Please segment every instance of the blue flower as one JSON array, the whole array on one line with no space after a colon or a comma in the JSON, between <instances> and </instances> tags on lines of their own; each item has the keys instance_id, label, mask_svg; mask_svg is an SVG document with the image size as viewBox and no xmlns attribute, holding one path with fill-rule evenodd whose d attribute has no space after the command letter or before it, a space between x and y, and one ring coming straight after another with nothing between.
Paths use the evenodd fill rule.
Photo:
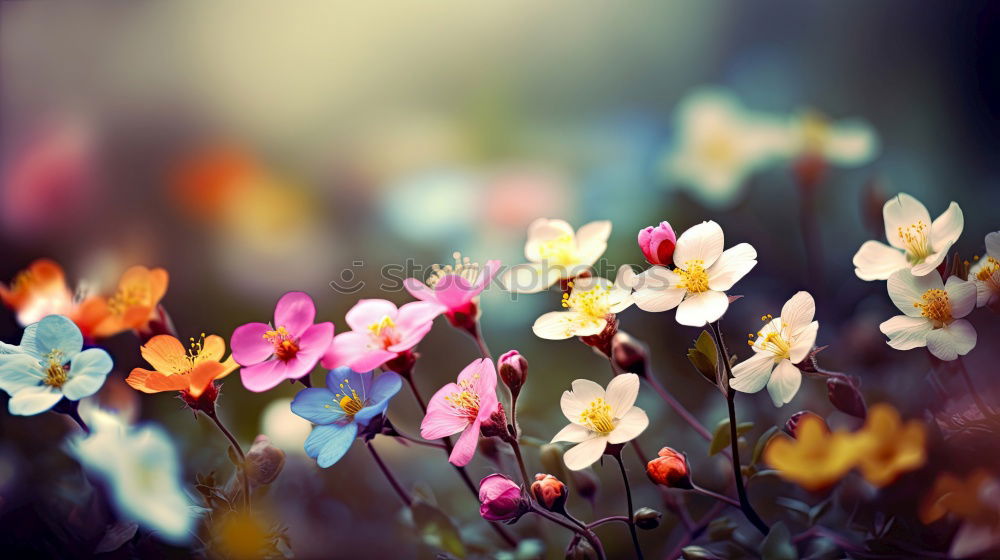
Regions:
<instances>
[{"instance_id":1,"label":"blue flower","mask_svg":"<svg viewBox=\"0 0 1000 560\"><path fill-rule=\"evenodd\" d=\"M307 388L298 393L291 404L291 411L315 425L304 445L306 453L317 460L318 465L323 468L331 466L342 458L357 436L359 429L365 427L373 419L384 413L390 400L402 387L402 379L397 373L387 372L375 378L372 372L359 373L343 366L328 372L326 388Z\"/></svg>"},{"instance_id":2,"label":"blue flower","mask_svg":"<svg viewBox=\"0 0 1000 560\"><path fill-rule=\"evenodd\" d=\"M63 397L76 401L94 394L103 384L113 365L111 358L105 350L95 348L83 350L83 338L79 329L70 319L60 315L50 315L25 328L20 345L0 344L0 388L11 396L8 409L12 415L34 415L48 410L57 404Z\"/></svg>"}]
</instances>

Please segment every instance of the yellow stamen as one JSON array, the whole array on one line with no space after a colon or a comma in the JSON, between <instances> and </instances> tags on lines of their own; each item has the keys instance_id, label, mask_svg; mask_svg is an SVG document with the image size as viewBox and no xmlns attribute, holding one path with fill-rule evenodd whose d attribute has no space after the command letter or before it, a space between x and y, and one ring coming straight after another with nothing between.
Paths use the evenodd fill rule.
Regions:
<instances>
[{"instance_id":1,"label":"yellow stamen","mask_svg":"<svg viewBox=\"0 0 1000 560\"><path fill-rule=\"evenodd\" d=\"M567 266L576 263L576 249L573 235L569 234L565 234L553 239L540 243L538 247L538 252L540 257L551 264Z\"/></svg>"},{"instance_id":2,"label":"yellow stamen","mask_svg":"<svg viewBox=\"0 0 1000 560\"><path fill-rule=\"evenodd\" d=\"M595 319L603 319L609 314L613 302L610 297L611 291L611 285L597 285L592 288L580 291L574 289L570 294L564 294L563 297L562 307L584 314Z\"/></svg>"},{"instance_id":3,"label":"yellow stamen","mask_svg":"<svg viewBox=\"0 0 1000 560\"><path fill-rule=\"evenodd\" d=\"M367 401L364 395L359 396L356 390L350 386L349 380L345 378L343 382L339 384L340 392L336 393L334 399L341 408L348 416L352 416L356 414L365 407Z\"/></svg>"},{"instance_id":4,"label":"yellow stamen","mask_svg":"<svg viewBox=\"0 0 1000 560\"><path fill-rule=\"evenodd\" d=\"M708 274L703 266L704 262L699 259L685 262L685 269L678 268L674 271L682 277L678 287L682 288L691 293L700 293L708 290Z\"/></svg>"},{"instance_id":5,"label":"yellow stamen","mask_svg":"<svg viewBox=\"0 0 1000 560\"><path fill-rule=\"evenodd\" d=\"M904 245L907 252L907 257L911 263L916 264L920 263L933 252L928 237L929 230L927 225L921 219L916 222L904 228L901 226L897 228L899 238Z\"/></svg>"},{"instance_id":6,"label":"yellow stamen","mask_svg":"<svg viewBox=\"0 0 1000 560\"><path fill-rule=\"evenodd\" d=\"M607 435L613 431L615 427L614 421L611 414L611 408L604 398L599 398L592 401L587 408L581 413L579 421L593 431L603 435Z\"/></svg>"},{"instance_id":7,"label":"yellow stamen","mask_svg":"<svg viewBox=\"0 0 1000 560\"><path fill-rule=\"evenodd\" d=\"M445 401L449 403L460 415L472 419L478 416L480 404L480 396L474 392L473 383L480 377L476 373L471 380L468 379L460 380L458 384L461 390L457 391L445 396Z\"/></svg>"},{"instance_id":8,"label":"yellow stamen","mask_svg":"<svg viewBox=\"0 0 1000 560\"><path fill-rule=\"evenodd\" d=\"M462 257L461 253L456 251L452 255L454 262L453 264L441 265L436 264L432 266L432 273L425 283L430 287L435 287L444 278L448 276L457 276L462 278L470 284L474 283L478 280L481 269L479 263L474 263L467 257Z\"/></svg>"},{"instance_id":9,"label":"yellow stamen","mask_svg":"<svg viewBox=\"0 0 1000 560\"><path fill-rule=\"evenodd\" d=\"M937 328L949 324L952 320L952 311L948 295L946 291L941 289L932 289L926 291L921 297L922 301L914 303L914 307L921 309L921 315L932 321Z\"/></svg>"},{"instance_id":10,"label":"yellow stamen","mask_svg":"<svg viewBox=\"0 0 1000 560\"><path fill-rule=\"evenodd\" d=\"M369 325L368 329L374 336L379 337L387 330L395 328L395 323L387 314L379 320Z\"/></svg>"}]
</instances>

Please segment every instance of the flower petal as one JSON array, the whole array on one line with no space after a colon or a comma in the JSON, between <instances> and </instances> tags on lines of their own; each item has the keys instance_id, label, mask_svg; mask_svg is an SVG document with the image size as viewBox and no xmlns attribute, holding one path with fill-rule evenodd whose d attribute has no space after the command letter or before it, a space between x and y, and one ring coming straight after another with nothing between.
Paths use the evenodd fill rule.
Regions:
<instances>
[{"instance_id":1,"label":"flower petal","mask_svg":"<svg viewBox=\"0 0 1000 560\"><path fill-rule=\"evenodd\" d=\"M299 349L294 358L288 361L286 373L288 378L295 379L301 378L310 372L330 348L334 337L334 328L332 322L324 322L311 325L305 329L298 341ZM374 368L359 368L355 371L367 371Z\"/></svg>"},{"instance_id":2,"label":"flower petal","mask_svg":"<svg viewBox=\"0 0 1000 560\"><path fill-rule=\"evenodd\" d=\"M931 246L935 252L942 252L947 254L950 248L957 240L963 231L964 225L964 218L962 210L957 203L951 202L948 208L938 218L934 220L931 226L930 237Z\"/></svg>"},{"instance_id":3,"label":"flower petal","mask_svg":"<svg viewBox=\"0 0 1000 560\"><path fill-rule=\"evenodd\" d=\"M926 257L920 264L916 264L912 266L911 271L915 276L922 276L929 275L933 270L934 272L947 256L947 251L938 251Z\"/></svg>"},{"instance_id":4,"label":"flower petal","mask_svg":"<svg viewBox=\"0 0 1000 560\"><path fill-rule=\"evenodd\" d=\"M708 323L713 322L721 318L728 308L728 297L724 293L710 290L704 292L693 294L683 300L677 308L676 319L679 324L688 326L701 327Z\"/></svg>"},{"instance_id":5,"label":"flower petal","mask_svg":"<svg viewBox=\"0 0 1000 560\"><path fill-rule=\"evenodd\" d=\"M640 380L637 374L631 373L628 373L615 376L608 384L605 397L607 403L611 406L612 416L616 418L620 418L632 408L636 400L640 386Z\"/></svg>"},{"instance_id":6,"label":"flower petal","mask_svg":"<svg viewBox=\"0 0 1000 560\"><path fill-rule=\"evenodd\" d=\"M37 386L22 389L12 396L8 404L9 412L15 415L29 416L41 413L50 409L54 406L63 398L63 394L57 389L47 386Z\"/></svg>"},{"instance_id":7,"label":"flower petal","mask_svg":"<svg viewBox=\"0 0 1000 560\"><path fill-rule=\"evenodd\" d=\"M928 226L932 224L929 213L924 205L914 197L905 193L901 193L886 202L883 208L883 215L886 238L892 246L901 249L906 249L905 245L899 234L899 228L905 229L915 224L919 221Z\"/></svg>"},{"instance_id":8,"label":"flower petal","mask_svg":"<svg viewBox=\"0 0 1000 560\"><path fill-rule=\"evenodd\" d=\"M399 308L395 321L397 331L410 332L422 332L426 334L425 327L447 309L445 307L434 302L425 302L419 301L405 304ZM408 335L403 338L410 338ZM408 346L412 347L415 343Z\"/></svg>"},{"instance_id":9,"label":"flower petal","mask_svg":"<svg viewBox=\"0 0 1000 560\"><path fill-rule=\"evenodd\" d=\"M276 304L274 317L276 327L282 326L286 328L292 336L298 337L314 322L316 311L313 301L309 295L303 292L288 292L282 296Z\"/></svg>"},{"instance_id":10,"label":"flower petal","mask_svg":"<svg viewBox=\"0 0 1000 560\"><path fill-rule=\"evenodd\" d=\"M589 223L581 227L576 233L576 255L580 264L591 266L603 255L607 248L607 241L611 233L612 225L610 221L606 220L602 220Z\"/></svg>"},{"instance_id":11,"label":"flower petal","mask_svg":"<svg viewBox=\"0 0 1000 560\"><path fill-rule=\"evenodd\" d=\"M427 411L421 423L421 437L430 440L439 439L463 430L470 424L468 417L458 415L454 409L447 401L448 396L462 391L456 383L449 383L441 388L433 395L428 403Z\"/></svg>"},{"instance_id":12,"label":"flower petal","mask_svg":"<svg viewBox=\"0 0 1000 560\"><path fill-rule=\"evenodd\" d=\"M285 373L285 365L281 360L274 359L249 366L244 366L240 372L242 382L245 388L254 392L263 392L272 389L286 379Z\"/></svg>"},{"instance_id":13,"label":"flower petal","mask_svg":"<svg viewBox=\"0 0 1000 560\"><path fill-rule=\"evenodd\" d=\"M379 321L384 317L388 317L393 320L396 319L398 311L396 307L392 302L382 299L362 299L349 310L345 316L345 320L352 330L362 332L366 332L370 325Z\"/></svg>"},{"instance_id":14,"label":"flower petal","mask_svg":"<svg viewBox=\"0 0 1000 560\"><path fill-rule=\"evenodd\" d=\"M907 350L927 345L927 337L933 328L932 324L924 317L911 317L899 314L880 324L880 331L890 338L887 342L889 346L898 350Z\"/></svg>"},{"instance_id":15,"label":"flower petal","mask_svg":"<svg viewBox=\"0 0 1000 560\"><path fill-rule=\"evenodd\" d=\"M673 271L660 266L655 266L635 277L633 281L635 288L632 298L637 306L644 311L653 312L665 311L676 307L682 300L686 293L685 289L669 286L676 286L679 281L679 275Z\"/></svg>"},{"instance_id":16,"label":"flower petal","mask_svg":"<svg viewBox=\"0 0 1000 560\"><path fill-rule=\"evenodd\" d=\"M317 425L330 424L343 420L345 415L331 388L306 388L297 393L290 406L293 413Z\"/></svg>"},{"instance_id":17,"label":"flower petal","mask_svg":"<svg viewBox=\"0 0 1000 560\"><path fill-rule=\"evenodd\" d=\"M78 327L67 317L59 315L49 315L40 320L35 334L37 347L40 357L52 351L62 352L65 364L83 348L83 337Z\"/></svg>"},{"instance_id":18,"label":"flower petal","mask_svg":"<svg viewBox=\"0 0 1000 560\"><path fill-rule=\"evenodd\" d=\"M37 358L29 354L14 353L16 354L0 354L0 389L12 395L23 389L40 385L45 377L45 373Z\"/></svg>"},{"instance_id":19,"label":"flower petal","mask_svg":"<svg viewBox=\"0 0 1000 560\"><path fill-rule=\"evenodd\" d=\"M102 349L91 348L81 352L74 357L71 363L67 381L61 388L64 395L71 400L77 400L92 395L98 391L104 383L107 375L113 367L113 363L109 354Z\"/></svg>"},{"instance_id":20,"label":"flower petal","mask_svg":"<svg viewBox=\"0 0 1000 560\"><path fill-rule=\"evenodd\" d=\"M458 383L461 384L464 382L470 386L475 394L481 396L486 394L495 393L497 378L495 367L491 359L476 359L464 368L457 377Z\"/></svg>"},{"instance_id":21,"label":"flower petal","mask_svg":"<svg viewBox=\"0 0 1000 560\"><path fill-rule=\"evenodd\" d=\"M799 364L809 353L815 344L819 325L817 321L813 321L794 334L794 339L790 348L789 357L793 364Z\"/></svg>"},{"instance_id":22,"label":"flower petal","mask_svg":"<svg viewBox=\"0 0 1000 560\"><path fill-rule=\"evenodd\" d=\"M613 444L623 443L632 440L643 432L649 426L649 420L645 412L641 409L637 407L632 407L618 422L614 429L608 436L608 443Z\"/></svg>"},{"instance_id":23,"label":"flower petal","mask_svg":"<svg viewBox=\"0 0 1000 560\"><path fill-rule=\"evenodd\" d=\"M588 467L600 459L606 448L608 437L604 436L600 436L589 439L574 446L566 451L563 456L566 466L571 470L581 470Z\"/></svg>"},{"instance_id":24,"label":"flower petal","mask_svg":"<svg viewBox=\"0 0 1000 560\"><path fill-rule=\"evenodd\" d=\"M403 283L406 290L415 298L422 301L436 301L436 296L434 290L416 278L406 278Z\"/></svg>"},{"instance_id":25,"label":"flower petal","mask_svg":"<svg viewBox=\"0 0 1000 560\"><path fill-rule=\"evenodd\" d=\"M589 438L592 432L586 428L580 425L574 423L570 423L557 433L549 442L564 442L577 443L582 442Z\"/></svg>"},{"instance_id":26,"label":"flower petal","mask_svg":"<svg viewBox=\"0 0 1000 560\"><path fill-rule=\"evenodd\" d=\"M774 355L769 352L762 351L737 364L733 368L733 377L730 381L730 386L735 390L746 393L755 393L763 389L769 380L774 366Z\"/></svg>"},{"instance_id":27,"label":"flower petal","mask_svg":"<svg viewBox=\"0 0 1000 560\"><path fill-rule=\"evenodd\" d=\"M375 379L370 390L367 394L367 399L370 404L355 415L356 421L366 423L372 418L382 413L386 410L389 400L398 393L402 386L402 377L394 372L385 372Z\"/></svg>"},{"instance_id":28,"label":"flower petal","mask_svg":"<svg viewBox=\"0 0 1000 560\"><path fill-rule=\"evenodd\" d=\"M977 334L971 323L964 319L959 319L942 328L933 330L927 334L926 340L927 348L933 355L942 360L949 361L956 359L959 355L965 355L975 347L977 340Z\"/></svg>"},{"instance_id":29,"label":"flower petal","mask_svg":"<svg viewBox=\"0 0 1000 560\"><path fill-rule=\"evenodd\" d=\"M781 322L793 331L807 325L812 322L815 314L815 302L811 294L805 291L799 291L783 305L780 315Z\"/></svg>"},{"instance_id":30,"label":"flower petal","mask_svg":"<svg viewBox=\"0 0 1000 560\"><path fill-rule=\"evenodd\" d=\"M538 248L544 243L565 236L573 237L574 233L573 229L565 220L551 220L543 218L539 218L530 224L528 230L527 241L525 247L525 256L529 262L539 262L543 259Z\"/></svg>"},{"instance_id":31,"label":"flower petal","mask_svg":"<svg viewBox=\"0 0 1000 560\"><path fill-rule=\"evenodd\" d=\"M457 441L449 457L449 462L454 465L461 467L467 465L471 460L478 445L480 432L480 423L477 419L465 429Z\"/></svg>"},{"instance_id":32,"label":"flower petal","mask_svg":"<svg viewBox=\"0 0 1000 560\"><path fill-rule=\"evenodd\" d=\"M562 275L562 271L560 267L542 263L526 263L513 266L504 271L501 282L505 289L512 293L536 293L546 290L558 281Z\"/></svg>"},{"instance_id":33,"label":"flower petal","mask_svg":"<svg viewBox=\"0 0 1000 560\"><path fill-rule=\"evenodd\" d=\"M708 269L709 279L709 289L717 291L725 291L729 289L758 264L756 260L757 252L749 243L741 243L724 251L715 263Z\"/></svg>"},{"instance_id":34,"label":"flower petal","mask_svg":"<svg viewBox=\"0 0 1000 560\"><path fill-rule=\"evenodd\" d=\"M706 221L690 228L680 235L677 241L674 254L674 263L683 270L687 270L689 261L702 260L701 266L706 269L710 268L722 254L724 245L724 236L721 226L713 221Z\"/></svg>"},{"instance_id":35,"label":"flower petal","mask_svg":"<svg viewBox=\"0 0 1000 560\"><path fill-rule=\"evenodd\" d=\"M258 322L245 324L235 329L231 338L230 346L232 350L232 356L240 365L245 366L253 365L264 361L274 353L274 345L263 336L270 329L270 325Z\"/></svg>"},{"instance_id":36,"label":"flower petal","mask_svg":"<svg viewBox=\"0 0 1000 560\"><path fill-rule=\"evenodd\" d=\"M905 269L894 273L888 278L887 288L890 298L899 310L906 315L912 317L921 317L921 310L913 304L922 301L923 294L932 289L943 289L944 286L939 275L935 274L923 276L915 276Z\"/></svg>"},{"instance_id":37,"label":"flower petal","mask_svg":"<svg viewBox=\"0 0 1000 560\"><path fill-rule=\"evenodd\" d=\"M801 380L802 376L800 370L792 364L790 360L785 359L780 361L773 371L767 384L767 388L773 403L777 407L789 403L798 391L801 385Z\"/></svg>"},{"instance_id":38,"label":"flower petal","mask_svg":"<svg viewBox=\"0 0 1000 560\"><path fill-rule=\"evenodd\" d=\"M351 331L335 335L331 344L322 358L322 366L332 369L340 367L348 366L357 371L369 371L381 365L386 361L396 356L395 352L369 348L368 345L370 338L367 333Z\"/></svg>"},{"instance_id":39,"label":"flower petal","mask_svg":"<svg viewBox=\"0 0 1000 560\"><path fill-rule=\"evenodd\" d=\"M948 278L945 288L952 310L952 317L958 319L966 316L975 308L977 296L976 287L975 283L971 281L964 281L957 277L952 276Z\"/></svg>"},{"instance_id":40,"label":"flower petal","mask_svg":"<svg viewBox=\"0 0 1000 560\"><path fill-rule=\"evenodd\" d=\"M540 338L551 340L560 340L569 338L574 336L577 326L582 323L586 322L586 317L579 313L567 311L554 311L543 314L535 321L532 327L534 334Z\"/></svg>"},{"instance_id":41,"label":"flower petal","mask_svg":"<svg viewBox=\"0 0 1000 560\"><path fill-rule=\"evenodd\" d=\"M204 360L217 361L222 362L225 354L225 342L223 338L217 335L212 334L204 338L202 342L201 350L198 355L200 359Z\"/></svg>"},{"instance_id":42,"label":"flower petal","mask_svg":"<svg viewBox=\"0 0 1000 560\"><path fill-rule=\"evenodd\" d=\"M1000 259L1000 231L992 232L985 236L985 248L987 254L997 259Z\"/></svg>"},{"instance_id":43,"label":"flower petal","mask_svg":"<svg viewBox=\"0 0 1000 560\"><path fill-rule=\"evenodd\" d=\"M356 423L347 423L345 424L332 424L315 426L306 440L304 447L307 455L316 459L318 465L322 468L328 468L340 460L347 452L355 439L358 428Z\"/></svg>"},{"instance_id":44,"label":"flower petal","mask_svg":"<svg viewBox=\"0 0 1000 560\"><path fill-rule=\"evenodd\" d=\"M126 379L126 383L131 387L136 390L147 393L156 393L166 391L176 391L189 389L189 375L177 374L167 375L159 371L152 371L140 368L134 368Z\"/></svg>"},{"instance_id":45,"label":"flower petal","mask_svg":"<svg viewBox=\"0 0 1000 560\"><path fill-rule=\"evenodd\" d=\"M857 277L865 281L880 280L886 280L892 273L909 266L904 251L870 239L862 245L853 257L853 263Z\"/></svg>"},{"instance_id":46,"label":"flower petal","mask_svg":"<svg viewBox=\"0 0 1000 560\"><path fill-rule=\"evenodd\" d=\"M603 387L593 381L585 379L577 379L572 382L572 390L563 392L560 401L561 410L566 417L570 422L578 423L582 412L588 408L595 400L605 398L606 393Z\"/></svg>"},{"instance_id":47,"label":"flower petal","mask_svg":"<svg viewBox=\"0 0 1000 560\"><path fill-rule=\"evenodd\" d=\"M156 370L168 374L178 374L187 371L190 367L190 363L187 359L187 351L177 338L169 335L161 334L153 337L140 347L141 356Z\"/></svg>"}]
</instances>

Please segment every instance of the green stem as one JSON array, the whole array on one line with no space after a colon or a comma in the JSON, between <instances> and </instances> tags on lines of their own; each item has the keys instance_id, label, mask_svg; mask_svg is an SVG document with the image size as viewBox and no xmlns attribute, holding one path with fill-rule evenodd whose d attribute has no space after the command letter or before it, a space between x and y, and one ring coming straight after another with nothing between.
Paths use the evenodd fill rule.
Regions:
<instances>
[{"instance_id":1,"label":"green stem","mask_svg":"<svg viewBox=\"0 0 1000 560\"><path fill-rule=\"evenodd\" d=\"M246 457L240 445L233 434L228 430L218 417L216 412L205 412L213 421L226 438L227 438L237 453L240 460L239 472L236 476L242 480L245 506L249 512L251 502L249 479L247 472Z\"/></svg>"},{"instance_id":2,"label":"green stem","mask_svg":"<svg viewBox=\"0 0 1000 560\"><path fill-rule=\"evenodd\" d=\"M628 512L627 512L629 528L636 555L639 560L643 560L643 557L634 520L634 509L631 491L626 469L620 456L620 452L613 454L619 466L623 480L626 492Z\"/></svg>"},{"instance_id":3,"label":"green stem","mask_svg":"<svg viewBox=\"0 0 1000 560\"><path fill-rule=\"evenodd\" d=\"M403 503L408 507L412 507L412 498L406 490L402 486L395 477L389 468L384 462L374 448L370 440L365 444L375 461Z\"/></svg>"}]
</instances>

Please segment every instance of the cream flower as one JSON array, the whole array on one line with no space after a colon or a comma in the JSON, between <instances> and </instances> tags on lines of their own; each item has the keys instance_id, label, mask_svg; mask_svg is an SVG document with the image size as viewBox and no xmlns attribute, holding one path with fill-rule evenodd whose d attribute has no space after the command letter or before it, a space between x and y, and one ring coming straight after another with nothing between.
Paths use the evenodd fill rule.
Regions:
<instances>
[{"instance_id":1,"label":"cream flower","mask_svg":"<svg viewBox=\"0 0 1000 560\"><path fill-rule=\"evenodd\" d=\"M792 156L817 156L834 165L846 167L853 167L866 164L874 158L878 150L878 138L872 127L866 122L855 119L847 119L835 122L815 111L807 110L792 117Z\"/></svg>"},{"instance_id":2,"label":"cream flower","mask_svg":"<svg viewBox=\"0 0 1000 560\"><path fill-rule=\"evenodd\" d=\"M756 265L756 250L747 243L741 243L724 251L724 235L720 226L714 221L706 221L687 230L677 240L673 259L677 267L673 270L655 265L636 277L633 283L635 290L633 297L637 306L646 311L657 312L677 308L676 316L677 322L683 325L698 327L717 320L727 311L729 303L728 297L724 292L730 288Z\"/></svg>"},{"instance_id":3,"label":"cream flower","mask_svg":"<svg viewBox=\"0 0 1000 560\"><path fill-rule=\"evenodd\" d=\"M756 393L766 386L775 406L779 407L791 401L801 385L801 372L795 365L804 360L814 345L818 329L818 322L813 320L815 309L814 299L808 292L800 291L785 303L778 318L765 317L770 319L756 335L756 340L747 341L755 353L752 357L736 365L733 369L734 378L729 382L732 389L747 393Z\"/></svg>"},{"instance_id":4,"label":"cream flower","mask_svg":"<svg viewBox=\"0 0 1000 560\"><path fill-rule=\"evenodd\" d=\"M985 239L986 254L975 263L969 270L969 279L975 284L977 292L977 307L1000 304L1000 231L989 233Z\"/></svg>"},{"instance_id":5,"label":"cream flower","mask_svg":"<svg viewBox=\"0 0 1000 560\"><path fill-rule=\"evenodd\" d=\"M633 302L630 287L633 280L633 274L629 266L621 266L615 283L604 278L590 277L579 278L570 282L570 292L563 295L562 305L566 310L545 313L536 320L532 328L534 333L540 338L552 340L559 340L577 336L588 336L600 334L607 325L609 317L631 306Z\"/></svg>"},{"instance_id":6,"label":"cream flower","mask_svg":"<svg viewBox=\"0 0 1000 560\"><path fill-rule=\"evenodd\" d=\"M926 346L932 354L942 360L949 361L966 354L976 345L977 335L972 325L963 318L972 311L976 303L976 287L973 282L964 281L952 275L944 284L939 275L915 276L905 269L894 273L889 277L887 285L889 295L893 302L904 315L896 316L880 324L880 331L889 337L888 345L900 351Z\"/></svg>"},{"instance_id":7,"label":"cream flower","mask_svg":"<svg viewBox=\"0 0 1000 560\"><path fill-rule=\"evenodd\" d=\"M608 444L619 444L632 440L645 430L649 423L646 413L634 405L641 384L638 375L629 373L616 376L608 385L606 390L595 382L583 379L573 380L572 391L564 391L560 403L562 411L570 423L553 437L551 441L578 443L564 453L564 462L571 471L584 469L600 459Z\"/></svg>"},{"instance_id":8,"label":"cream flower","mask_svg":"<svg viewBox=\"0 0 1000 560\"><path fill-rule=\"evenodd\" d=\"M561 279L572 279L590 268L603 254L606 249L612 226L610 221L597 221L586 224L575 232L566 221L540 218L534 221L529 227L525 253L528 263L515 266L506 271L503 278L503 283L507 290L514 293L536 293L547 289Z\"/></svg>"},{"instance_id":9,"label":"cream flower","mask_svg":"<svg viewBox=\"0 0 1000 560\"><path fill-rule=\"evenodd\" d=\"M897 270L908 268L916 276L924 276L938 267L962 232L964 225L963 213L957 203L951 202L947 210L932 222L925 206L915 198L905 193L901 193L885 203L883 209L886 237L891 246L872 240L865 242L853 257L856 275L863 280L884 280Z\"/></svg>"}]
</instances>

